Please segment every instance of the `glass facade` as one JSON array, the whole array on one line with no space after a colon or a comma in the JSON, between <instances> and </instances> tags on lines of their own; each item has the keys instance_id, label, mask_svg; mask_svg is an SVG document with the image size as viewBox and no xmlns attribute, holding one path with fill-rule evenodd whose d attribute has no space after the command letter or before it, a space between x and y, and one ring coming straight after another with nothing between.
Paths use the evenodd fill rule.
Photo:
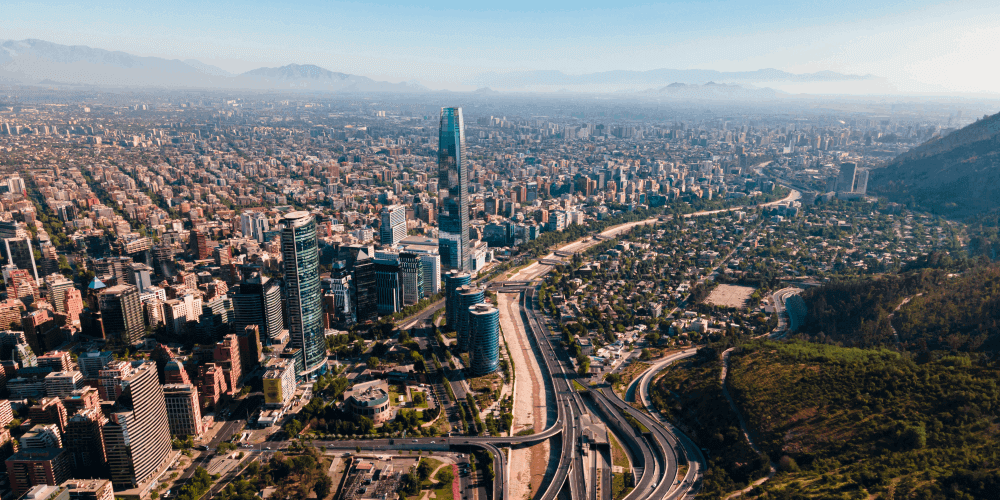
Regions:
<instances>
[{"instance_id":1,"label":"glass facade","mask_svg":"<svg viewBox=\"0 0 1000 500\"><path fill-rule=\"evenodd\" d=\"M441 210L438 217L439 231L439 250L443 268L467 271L471 270L469 240L469 202L468 183L469 171L464 159L465 142L463 117L461 108L442 108L440 120L439 148L438 152L439 172L438 188L441 192Z\"/></svg>"},{"instance_id":2,"label":"glass facade","mask_svg":"<svg viewBox=\"0 0 1000 500\"><path fill-rule=\"evenodd\" d=\"M499 339L500 333L499 310L486 304L477 304L468 308L471 335L470 358L470 369L473 376L482 376L496 371L499 367Z\"/></svg>"},{"instance_id":3,"label":"glass facade","mask_svg":"<svg viewBox=\"0 0 1000 500\"><path fill-rule=\"evenodd\" d=\"M281 246L284 263L284 277L287 297L289 340L289 347L300 349L302 369L297 375L302 378L320 370L325 366L326 354L326 344L322 320L322 303L319 264L319 256L315 218L306 211L289 212L283 219L284 227L281 233Z\"/></svg>"},{"instance_id":4,"label":"glass facade","mask_svg":"<svg viewBox=\"0 0 1000 500\"><path fill-rule=\"evenodd\" d=\"M466 272L452 271L445 275L446 307L446 327L456 330L458 313L460 304L458 298L457 291L460 287L471 284L471 274Z\"/></svg>"},{"instance_id":5,"label":"glass facade","mask_svg":"<svg viewBox=\"0 0 1000 500\"><path fill-rule=\"evenodd\" d=\"M457 293L459 305L455 328L457 335L457 347L460 352L469 352L471 345L471 336L469 308L474 305L484 302L485 294L483 289L471 285L467 285L458 289Z\"/></svg>"}]
</instances>

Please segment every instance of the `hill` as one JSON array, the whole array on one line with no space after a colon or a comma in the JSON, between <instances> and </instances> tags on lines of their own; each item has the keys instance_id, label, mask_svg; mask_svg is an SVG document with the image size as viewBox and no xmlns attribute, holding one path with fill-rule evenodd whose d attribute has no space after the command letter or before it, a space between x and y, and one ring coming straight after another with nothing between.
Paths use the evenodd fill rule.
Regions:
<instances>
[{"instance_id":1,"label":"hill","mask_svg":"<svg viewBox=\"0 0 1000 500\"><path fill-rule=\"evenodd\" d=\"M891 200L935 213L951 217L964 218L1000 208L1000 113L985 118L942 137L935 138L900 155L886 166L872 171L868 186L869 193L885 196Z\"/></svg>"},{"instance_id":2,"label":"hill","mask_svg":"<svg viewBox=\"0 0 1000 500\"><path fill-rule=\"evenodd\" d=\"M993 498L1000 487L1000 448L994 445L1000 433L1000 391L996 383L1000 370L993 364L978 364L957 356L920 364L895 351L838 347L797 341L790 342L756 341L737 347L731 355L727 386L763 453L778 465L778 474L748 496L761 499L844 498L899 499L962 498ZM652 396L656 404L683 426L693 426L695 442L707 449L712 468L706 473L704 497L721 498L744 482L719 484L719 476L739 477L739 461L749 465L754 461L739 457L731 468L719 468L732 460L724 446L734 447L747 440L730 429L735 416L718 389L703 390L718 386L718 370L705 370L709 358L718 367L718 348L703 348L713 353L709 356L700 355L674 366L658 381ZM714 433L702 427L701 421L723 424Z\"/></svg>"},{"instance_id":3,"label":"hill","mask_svg":"<svg viewBox=\"0 0 1000 500\"><path fill-rule=\"evenodd\" d=\"M955 273L942 269L927 269L869 279L836 282L808 290L801 294L807 305L807 316L798 336L808 340L860 347L893 347L927 356L936 351L940 353L969 352L993 356L1000 352L1000 267L982 266Z\"/></svg>"},{"instance_id":4,"label":"hill","mask_svg":"<svg viewBox=\"0 0 1000 500\"><path fill-rule=\"evenodd\" d=\"M236 75L196 60L173 60L155 57L142 57L118 51L110 51L83 46L67 46L39 40L21 40L0 42L0 81L48 85L75 86L124 87L272 90L304 90L330 92L388 92L401 93L420 92L428 90L418 85L375 81L367 77L333 72L317 66L292 64L276 68L260 68Z\"/></svg>"}]
</instances>

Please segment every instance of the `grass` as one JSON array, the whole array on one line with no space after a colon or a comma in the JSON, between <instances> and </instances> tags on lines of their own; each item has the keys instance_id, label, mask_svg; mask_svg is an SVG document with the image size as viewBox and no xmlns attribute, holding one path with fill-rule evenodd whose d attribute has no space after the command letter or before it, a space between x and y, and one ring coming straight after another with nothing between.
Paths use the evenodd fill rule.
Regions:
<instances>
[{"instance_id":1,"label":"grass","mask_svg":"<svg viewBox=\"0 0 1000 500\"><path fill-rule=\"evenodd\" d=\"M626 485L625 479L628 474L622 473L614 473L612 476L612 496L613 500L620 500L628 495L634 488Z\"/></svg>"},{"instance_id":2,"label":"grass","mask_svg":"<svg viewBox=\"0 0 1000 500\"><path fill-rule=\"evenodd\" d=\"M584 392L589 390L589 389L581 384L576 380L574 378L573 383L573 385L575 389L579 392Z\"/></svg>"},{"instance_id":3,"label":"grass","mask_svg":"<svg viewBox=\"0 0 1000 500\"><path fill-rule=\"evenodd\" d=\"M611 446L612 464L615 466L621 467L626 471L630 471L630 463L627 454L615 436L609 432L608 436Z\"/></svg>"}]
</instances>

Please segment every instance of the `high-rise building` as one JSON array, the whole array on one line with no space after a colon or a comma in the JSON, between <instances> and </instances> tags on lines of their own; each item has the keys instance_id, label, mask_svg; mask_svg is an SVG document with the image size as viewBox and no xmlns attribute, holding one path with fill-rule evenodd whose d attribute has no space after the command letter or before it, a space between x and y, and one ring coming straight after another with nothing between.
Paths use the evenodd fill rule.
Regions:
<instances>
[{"instance_id":1,"label":"high-rise building","mask_svg":"<svg viewBox=\"0 0 1000 500\"><path fill-rule=\"evenodd\" d=\"M63 448L62 432L56 424L36 424L27 432L20 437L20 445L22 449Z\"/></svg>"},{"instance_id":2,"label":"high-rise building","mask_svg":"<svg viewBox=\"0 0 1000 500\"><path fill-rule=\"evenodd\" d=\"M40 485L58 485L71 478L71 461L69 455L63 448L45 448L43 449L28 449L20 451L6 460L6 464L11 490L18 496L24 493L33 486Z\"/></svg>"},{"instance_id":3,"label":"high-rise building","mask_svg":"<svg viewBox=\"0 0 1000 500\"><path fill-rule=\"evenodd\" d=\"M865 169L857 172L855 185L854 192L862 195L866 194L868 179L869 181L869 170Z\"/></svg>"},{"instance_id":4,"label":"high-rise building","mask_svg":"<svg viewBox=\"0 0 1000 500\"><path fill-rule=\"evenodd\" d=\"M499 340L500 334L499 311L495 308L483 303L469 307L469 317L471 337L470 356L470 371L473 376L480 376L495 372L499 367Z\"/></svg>"},{"instance_id":5,"label":"high-rise building","mask_svg":"<svg viewBox=\"0 0 1000 500\"><path fill-rule=\"evenodd\" d=\"M281 408L287 405L291 400L294 395L295 389L295 381L293 364L290 360L280 359L271 359L263 378L263 390L265 398L265 406L272 408Z\"/></svg>"},{"instance_id":6,"label":"high-rise building","mask_svg":"<svg viewBox=\"0 0 1000 500\"><path fill-rule=\"evenodd\" d=\"M68 397L77 389L83 377L79 371L59 371L50 373L45 376L46 394L50 397Z\"/></svg>"},{"instance_id":7,"label":"high-rise building","mask_svg":"<svg viewBox=\"0 0 1000 500\"><path fill-rule=\"evenodd\" d=\"M33 423L40 424L55 424L60 432L65 432L67 421L67 412L65 407L60 399L56 397L43 397L33 406L29 408L29 417Z\"/></svg>"},{"instance_id":8,"label":"high-rise building","mask_svg":"<svg viewBox=\"0 0 1000 500\"><path fill-rule=\"evenodd\" d=\"M240 358L240 351L238 339L234 334L225 335L221 342L217 342L213 351L213 359L215 363L222 367L225 377L228 389L227 394L232 395L242 387L242 362Z\"/></svg>"},{"instance_id":9,"label":"high-rise building","mask_svg":"<svg viewBox=\"0 0 1000 500\"><path fill-rule=\"evenodd\" d=\"M841 164L840 171L837 183L836 191L839 192L849 193L854 191L854 185L857 169L857 167L855 163L846 162Z\"/></svg>"},{"instance_id":10,"label":"high-rise building","mask_svg":"<svg viewBox=\"0 0 1000 500\"><path fill-rule=\"evenodd\" d=\"M122 393L115 405L114 411L110 416L110 421L102 428L112 483L116 489L130 489L149 484L149 480L164 462L171 447L170 432L162 387L159 383L155 362L143 362L137 366L132 374L122 379Z\"/></svg>"},{"instance_id":11,"label":"high-rise building","mask_svg":"<svg viewBox=\"0 0 1000 500\"><path fill-rule=\"evenodd\" d=\"M269 229L267 217L265 213L250 211L246 211L241 214L241 230L245 238L251 238L263 243L264 241L264 235Z\"/></svg>"},{"instance_id":12,"label":"high-rise building","mask_svg":"<svg viewBox=\"0 0 1000 500\"><path fill-rule=\"evenodd\" d=\"M438 188L441 195L441 207L438 218L439 232L439 245L442 264L445 268L466 271L471 270L469 242L469 195L468 191L469 169L465 159L465 142L463 117L461 108L446 108L441 109L439 136L438 163L439 171Z\"/></svg>"},{"instance_id":13,"label":"high-rise building","mask_svg":"<svg viewBox=\"0 0 1000 500\"><path fill-rule=\"evenodd\" d=\"M165 384L163 389L170 433L176 436L190 436L196 439L204 432L198 391L192 384Z\"/></svg>"},{"instance_id":14,"label":"high-rise building","mask_svg":"<svg viewBox=\"0 0 1000 500\"><path fill-rule=\"evenodd\" d=\"M378 316L393 314L400 311L402 307L401 289L399 279L399 264L390 260L375 260L374 264L375 284Z\"/></svg>"},{"instance_id":15,"label":"high-rise building","mask_svg":"<svg viewBox=\"0 0 1000 500\"><path fill-rule=\"evenodd\" d=\"M312 374L325 366L326 354L326 343L322 321L322 299L320 281L318 244L315 218L306 211L297 211L286 214L283 220L285 226L281 234L281 246L284 264L284 280L286 289L289 325L289 345L293 348L300 348L303 359L303 372L298 374L299 378Z\"/></svg>"},{"instance_id":16,"label":"high-rise building","mask_svg":"<svg viewBox=\"0 0 1000 500\"><path fill-rule=\"evenodd\" d=\"M117 340L127 345L135 344L141 341L145 334L145 326L142 309L137 288L132 285L117 285L102 290L98 298L105 334L110 339Z\"/></svg>"},{"instance_id":17,"label":"high-rise building","mask_svg":"<svg viewBox=\"0 0 1000 500\"><path fill-rule=\"evenodd\" d=\"M114 353L103 351L91 351L82 353L77 357L78 366L84 378L92 379L93 378L98 378L100 370L104 369L108 364L114 360Z\"/></svg>"},{"instance_id":18,"label":"high-rise building","mask_svg":"<svg viewBox=\"0 0 1000 500\"><path fill-rule=\"evenodd\" d=\"M196 229L192 229L189 236L189 246L191 254L198 260L208 259L212 257L212 253L208 245L208 241L207 237L203 231Z\"/></svg>"},{"instance_id":19,"label":"high-rise building","mask_svg":"<svg viewBox=\"0 0 1000 500\"><path fill-rule=\"evenodd\" d=\"M114 498L112 483L105 479L71 479L61 485L67 489L69 494L69 500L113 500Z\"/></svg>"},{"instance_id":20,"label":"high-rise building","mask_svg":"<svg viewBox=\"0 0 1000 500\"><path fill-rule=\"evenodd\" d=\"M470 319L469 312L471 306L484 302L484 290L473 285L466 285L457 289L456 292L458 299L458 310L456 317L455 331L457 332L457 347L460 352L469 352L471 345Z\"/></svg>"},{"instance_id":21,"label":"high-rise building","mask_svg":"<svg viewBox=\"0 0 1000 500\"><path fill-rule=\"evenodd\" d=\"M416 304L424 297L424 283L423 266L417 254L406 252L399 254L399 278L401 291L402 303L404 306Z\"/></svg>"},{"instance_id":22,"label":"high-rise building","mask_svg":"<svg viewBox=\"0 0 1000 500\"><path fill-rule=\"evenodd\" d=\"M407 235L406 220L406 206L397 204L387 206L382 209L380 213L381 222L380 229L380 241L383 246L393 246L398 244Z\"/></svg>"},{"instance_id":23,"label":"high-rise building","mask_svg":"<svg viewBox=\"0 0 1000 500\"><path fill-rule=\"evenodd\" d=\"M254 325L258 326L262 335L262 340L266 339L270 342L280 337L284 324L282 312L281 295L280 287L276 281L254 272L240 283L234 290L230 291L234 312L233 330L237 332L243 331L247 326Z\"/></svg>"},{"instance_id":24,"label":"high-rise building","mask_svg":"<svg viewBox=\"0 0 1000 500\"><path fill-rule=\"evenodd\" d=\"M99 408L87 408L77 412L68 420L64 443L65 448L70 453L75 474L77 477L106 475L107 458L102 432L103 426L108 421Z\"/></svg>"},{"instance_id":25,"label":"high-rise building","mask_svg":"<svg viewBox=\"0 0 1000 500\"><path fill-rule=\"evenodd\" d=\"M65 291L63 308L69 322L74 323L79 322L80 315L83 311L83 301L81 292L73 287Z\"/></svg>"},{"instance_id":26,"label":"high-rise building","mask_svg":"<svg viewBox=\"0 0 1000 500\"><path fill-rule=\"evenodd\" d=\"M56 312L67 313L65 300L67 291L74 288L74 282L65 278L61 275L53 274L45 277L45 281L48 295L48 300L52 305Z\"/></svg>"},{"instance_id":27,"label":"high-rise building","mask_svg":"<svg viewBox=\"0 0 1000 500\"><path fill-rule=\"evenodd\" d=\"M352 297L356 321L360 323L377 320L379 312L377 298L375 263L366 252L360 251L354 261L352 275Z\"/></svg>"},{"instance_id":28,"label":"high-rise building","mask_svg":"<svg viewBox=\"0 0 1000 500\"><path fill-rule=\"evenodd\" d=\"M457 291L460 287L471 284L471 273L456 271L452 271L445 275L445 286L446 326L453 330L457 330L457 320L460 303L458 297Z\"/></svg>"},{"instance_id":29,"label":"high-rise building","mask_svg":"<svg viewBox=\"0 0 1000 500\"><path fill-rule=\"evenodd\" d=\"M236 333L240 351L240 357L242 364L244 373L248 373L252 371L259 365L263 349L261 345L259 328L255 325L247 325L243 330Z\"/></svg>"},{"instance_id":30,"label":"high-rise building","mask_svg":"<svg viewBox=\"0 0 1000 500\"><path fill-rule=\"evenodd\" d=\"M152 268L144 263L134 262L127 265L124 274L125 282L136 286L139 292L142 293L152 288L151 276Z\"/></svg>"},{"instance_id":31,"label":"high-rise building","mask_svg":"<svg viewBox=\"0 0 1000 500\"><path fill-rule=\"evenodd\" d=\"M36 358L37 366L50 369L55 372L67 370L70 370L72 366L72 361L69 353L65 351L52 351Z\"/></svg>"},{"instance_id":32,"label":"high-rise building","mask_svg":"<svg viewBox=\"0 0 1000 500\"><path fill-rule=\"evenodd\" d=\"M440 255L436 253L421 253L418 254L423 270L423 297L430 297L439 293L441 285L441 264Z\"/></svg>"},{"instance_id":33,"label":"high-rise building","mask_svg":"<svg viewBox=\"0 0 1000 500\"><path fill-rule=\"evenodd\" d=\"M30 272L32 277L37 281L39 277L35 263L31 240L28 238L7 238L3 240L3 251L9 262L15 265L19 269L25 270Z\"/></svg>"}]
</instances>

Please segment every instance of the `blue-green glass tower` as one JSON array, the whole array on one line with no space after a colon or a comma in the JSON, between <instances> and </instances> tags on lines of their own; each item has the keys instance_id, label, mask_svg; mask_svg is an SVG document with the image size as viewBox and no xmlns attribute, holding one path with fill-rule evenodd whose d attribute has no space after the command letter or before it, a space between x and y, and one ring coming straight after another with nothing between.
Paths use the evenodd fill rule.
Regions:
<instances>
[{"instance_id":1,"label":"blue-green glass tower","mask_svg":"<svg viewBox=\"0 0 1000 500\"><path fill-rule=\"evenodd\" d=\"M439 228L439 251L443 268L470 271L471 267L469 240L469 195L468 190L469 170L464 157L465 142L462 109L445 107L441 110L438 153L439 167L439 179L438 188L442 196L440 213L438 218Z\"/></svg>"},{"instance_id":2,"label":"blue-green glass tower","mask_svg":"<svg viewBox=\"0 0 1000 500\"><path fill-rule=\"evenodd\" d=\"M499 367L499 341L500 333L499 310L487 304L481 303L469 307L468 311L471 335L470 358L470 368L472 376L480 376L495 372Z\"/></svg>"},{"instance_id":3,"label":"blue-green glass tower","mask_svg":"<svg viewBox=\"0 0 1000 500\"><path fill-rule=\"evenodd\" d=\"M326 358L326 344L322 321L322 303L316 221L314 217L305 211L297 211L286 214L283 219L284 227L281 233L281 247L284 265L284 280L286 289L288 313L289 347L300 348L303 370L297 374L299 378L306 378L314 374L322 373Z\"/></svg>"}]
</instances>

